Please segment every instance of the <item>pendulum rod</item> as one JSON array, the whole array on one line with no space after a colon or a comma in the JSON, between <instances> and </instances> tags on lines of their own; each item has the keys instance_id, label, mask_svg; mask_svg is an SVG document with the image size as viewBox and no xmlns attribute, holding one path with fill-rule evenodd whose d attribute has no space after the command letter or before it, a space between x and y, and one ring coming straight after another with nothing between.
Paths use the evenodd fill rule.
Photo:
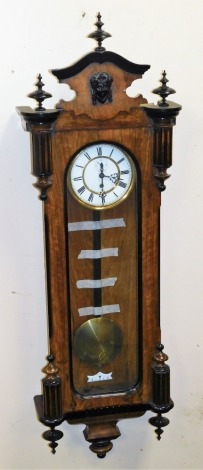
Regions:
<instances>
[{"instance_id":1,"label":"pendulum rod","mask_svg":"<svg viewBox=\"0 0 203 470\"><path fill-rule=\"evenodd\" d=\"M93 279L96 280L101 280L101 257L97 257L93 258ZM93 230L93 250L101 250L101 229L97 229L99 230ZM102 289L103 288L99 287L98 288L94 288L93 299L94 297L94 307L101 307L102 305ZM100 221L100 211L93 211L93 220L96 221Z\"/></svg>"}]
</instances>

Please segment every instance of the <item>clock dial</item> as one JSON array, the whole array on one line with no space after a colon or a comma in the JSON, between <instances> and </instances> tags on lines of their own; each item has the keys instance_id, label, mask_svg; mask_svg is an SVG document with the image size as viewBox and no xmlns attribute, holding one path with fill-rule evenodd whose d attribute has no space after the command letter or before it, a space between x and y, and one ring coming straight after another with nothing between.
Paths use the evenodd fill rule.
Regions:
<instances>
[{"instance_id":1,"label":"clock dial","mask_svg":"<svg viewBox=\"0 0 203 470\"><path fill-rule=\"evenodd\" d=\"M77 154L73 161L68 174L68 184L71 193L76 200L87 207L95 209L102 209L109 208L118 204L127 197L133 186L134 180L134 176L133 165L130 156L120 147L111 143L99 142L86 147Z\"/></svg>"}]
</instances>

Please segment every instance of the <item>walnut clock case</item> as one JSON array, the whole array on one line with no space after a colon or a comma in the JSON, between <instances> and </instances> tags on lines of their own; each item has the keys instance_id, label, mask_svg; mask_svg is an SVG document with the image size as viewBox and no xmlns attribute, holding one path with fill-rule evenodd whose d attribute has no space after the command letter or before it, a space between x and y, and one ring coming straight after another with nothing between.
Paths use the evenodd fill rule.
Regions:
<instances>
[{"instance_id":1,"label":"walnut clock case","mask_svg":"<svg viewBox=\"0 0 203 470\"><path fill-rule=\"evenodd\" d=\"M52 74L61 82L66 83L76 92L73 101L61 101L55 109L47 110L42 106L43 100L52 96L43 90L42 76L38 75L37 88L30 96L38 101L38 108L18 107L24 129L31 133L32 163L32 172L37 178L36 187L44 204L47 292L50 346L47 365L43 369L45 376L42 380L43 394L35 397L36 410L40 421L49 428L43 435L54 452L63 433L56 428L65 420L70 424L85 423L84 436L91 443L90 448L101 459L112 447L112 441L120 435L117 423L119 419L142 416L149 409L157 414L149 420L155 426L158 440L169 420L162 416L174 406L170 396L170 372L161 343L159 301L160 296L159 245L160 192L165 189L164 180L169 177L166 170L172 165L172 130L181 106L166 99L175 91L167 86L166 72L162 75L160 87L154 90L161 98L156 105L150 104L140 95L135 98L128 97L125 91L135 79L141 78L150 65L137 65L115 53L104 50L103 41L110 35L102 29L101 15L98 13L95 32L89 35L98 42L95 51L88 54L73 65L63 69L52 70Z\"/></svg>"}]
</instances>

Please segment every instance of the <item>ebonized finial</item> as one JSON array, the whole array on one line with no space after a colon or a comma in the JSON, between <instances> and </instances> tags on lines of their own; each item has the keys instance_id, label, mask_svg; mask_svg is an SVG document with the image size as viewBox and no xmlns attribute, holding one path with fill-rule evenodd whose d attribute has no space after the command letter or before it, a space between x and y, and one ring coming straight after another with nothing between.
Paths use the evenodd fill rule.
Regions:
<instances>
[{"instance_id":1,"label":"ebonized finial","mask_svg":"<svg viewBox=\"0 0 203 470\"><path fill-rule=\"evenodd\" d=\"M102 52L106 50L103 46L102 44L103 40L109 37L111 37L111 34L106 32L102 30L102 26L105 24L101 21L101 15L99 12L97 16L97 22L94 24L97 26L97 30L94 32L89 34L88 37L91 38L95 39L98 43L98 45L95 49L95 51L100 52Z\"/></svg>"},{"instance_id":2,"label":"ebonized finial","mask_svg":"<svg viewBox=\"0 0 203 470\"><path fill-rule=\"evenodd\" d=\"M168 81L169 81L166 77L166 71L164 70L162 74L162 79L161 77L160 81L162 84L161 86L157 88L152 91L154 94L158 94L163 99L160 101L158 101L158 105L164 107L169 106L168 101L167 103L166 98L171 94L175 93L177 92L173 89L167 86Z\"/></svg>"},{"instance_id":3,"label":"ebonized finial","mask_svg":"<svg viewBox=\"0 0 203 470\"><path fill-rule=\"evenodd\" d=\"M169 366L164 363L168 360L168 356L163 352L164 347L161 343L156 346L156 352L153 358L154 362L152 368L152 399L154 411L157 411L157 416L154 416L149 419L150 424L156 427L155 433L157 434L157 439L160 440L163 432L164 432L162 428L169 424L169 419L162 416L162 414L168 411L173 406L170 397L170 370Z\"/></svg>"},{"instance_id":4,"label":"ebonized finial","mask_svg":"<svg viewBox=\"0 0 203 470\"><path fill-rule=\"evenodd\" d=\"M42 102L46 99L51 97L53 96L49 93L43 90L42 89L44 85L43 81L42 83L42 77L40 73L37 77L37 81L35 84L35 85L37 88L38 89L33 92L32 92L27 96L34 99L38 102L38 104L37 108L34 109L37 111L45 111L45 109L42 105Z\"/></svg>"},{"instance_id":5,"label":"ebonized finial","mask_svg":"<svg viewBox=\"0 0 203 470\"><path fill-rule=\"evenodd\" d=\"M63 436L63 432L57 429L55 429L55 426L51 426L51 429L46 431L42 434L44 439L47 441L49 441L49 447L50 447L53 454L57 453L56 452L56 448L58 447L58 443L56 441L61 439Z\"/></svg>"},{"instance_id":6,"label":"ebonized finial","mask_svg":"<svg viewBox=\"0 0 203 470\"><path fill-rule=\"evenodd\" d=\"M41 370L47 375L42 379L43 389L43 412L46 425L50 426L51 429L44 432L43 436L45 440L49 441L49 446L51 449L53 454L55 454L58 444L56 441L60 440L63 436L63 432L54 428L58 425L63 421L62 407L61 390L61 378L56 374L59 370L54 361L54 356L50 354L47 357L48 364Z\"/></svg>"}]
</instances>

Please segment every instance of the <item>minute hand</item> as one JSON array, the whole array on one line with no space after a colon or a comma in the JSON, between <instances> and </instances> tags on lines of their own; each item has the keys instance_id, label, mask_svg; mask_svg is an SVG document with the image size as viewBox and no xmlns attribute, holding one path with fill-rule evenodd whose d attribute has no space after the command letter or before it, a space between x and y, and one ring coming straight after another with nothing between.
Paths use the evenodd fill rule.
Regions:
<instances>
[{"instance_id":1,"label":"minute hand","mask_svg":"<svg viewBox=\"0 0 203 470\"><path fill-rule=\"evenodd\" d=\"M101 181L100 185L99 185L103 193L104 186L104 182L103 180L105 176L103 170L103 163L100 163L100 171L99 176L101 180Z\"/></svg>"},{"instance_id":2,"label":"minute hand","mask_svg":"<svg viewBox=\"0 0 203 470\"><path fill-rule=\"evenodd\" d=\"M100 172L99 177L101 178L101 182L99 186L101 188L100 197L102 198L102 202L103 206L105 204L105 200L106 194L104 191L104 178L105 176L103 170L103 163L100 163Z\"/></svg>"}]
</instances>

